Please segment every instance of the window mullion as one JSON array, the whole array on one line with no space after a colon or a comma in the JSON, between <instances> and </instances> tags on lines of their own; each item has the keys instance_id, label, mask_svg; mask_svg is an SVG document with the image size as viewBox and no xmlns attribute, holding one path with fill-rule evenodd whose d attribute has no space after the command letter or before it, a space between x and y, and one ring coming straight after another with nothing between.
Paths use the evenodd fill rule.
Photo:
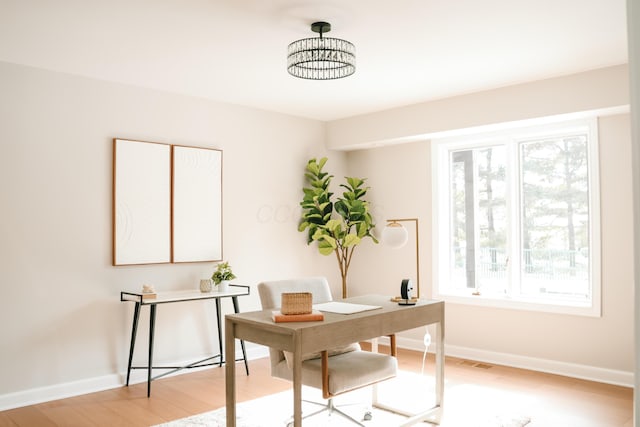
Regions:
<instances>
[{"instance_id":1,"label":"window mullion","mask_svg":"<svg viewBox=\"0 0 640 427\"><path fill-rule=\"evenodd\" d=\"M473 219L473 232L474 236L473 240L474 268L474 283L473 292L478 293L481 291L479 270L480 268L481 244L479 222L480 208L479 203L480 197L479 192L480 188L479 169L479 163L477 157L477 150L471 150L472 156L473 175L472 179L473 185L473 213L472 211Z\"/></svg>"},{"instance_id":2,"label":"window mullion","mask_svg":"<svg viewBox=\"0 0 640 427\"><path fill-rule=\"evenodd\" d=\"M519 145L514 141L510 139L507 143L507 150L509 161L506 173L507 177L508 192L509 196L507 202L508 217L509 223L507 235L507 246L509 253L508 278L506 293L510 297L514 297L520 295L521 249L521 235L520 216L521 218L520 174Z\"/></svg>"}]
</instances>

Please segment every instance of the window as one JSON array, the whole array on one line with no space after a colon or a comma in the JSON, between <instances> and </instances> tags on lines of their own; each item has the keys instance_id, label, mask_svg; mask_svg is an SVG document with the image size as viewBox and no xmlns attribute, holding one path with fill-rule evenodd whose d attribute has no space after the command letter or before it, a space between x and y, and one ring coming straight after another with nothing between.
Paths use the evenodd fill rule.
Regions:
<instances>
[{"instance_id":1,"label":"window","mask_svg":"<svg viewBox=\"0 0 640 427\"><path fill-rule=\"evenodd\" d=\"M561 124L446 140L432 141L434 196L434 297L457 302L600 316L600 262L597 133L595 120Z\"/></svg>"}]
</instances>

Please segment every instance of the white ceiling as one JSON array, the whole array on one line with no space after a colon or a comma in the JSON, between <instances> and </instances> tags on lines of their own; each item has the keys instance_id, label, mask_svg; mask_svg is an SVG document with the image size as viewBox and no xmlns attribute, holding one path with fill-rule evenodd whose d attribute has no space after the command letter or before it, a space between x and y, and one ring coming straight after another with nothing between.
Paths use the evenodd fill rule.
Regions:
<instances>
[{"instance_id":1,"label":"white ceiling","mask_svg":"<svg viewBox=\"0 0 640 427\"><path fill-rule=\"evenodd\" d=\"M0 0L0 60L4 61L200 97L327 121L409 104L619 64L627 62L625 0L205 0ZM320 20L331 22L333 29L329 36L347 39L357 46L357 72L351 77L333 81L309 81L291 77L286 71L286 46L296 39L316 36L309 29L311 23Z\"/></svg>"}]
</instances>

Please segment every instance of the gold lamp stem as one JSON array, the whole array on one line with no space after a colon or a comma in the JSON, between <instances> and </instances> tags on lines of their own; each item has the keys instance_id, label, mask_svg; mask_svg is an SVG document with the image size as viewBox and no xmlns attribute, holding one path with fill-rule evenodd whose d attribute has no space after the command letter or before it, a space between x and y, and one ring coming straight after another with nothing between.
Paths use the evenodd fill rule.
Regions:
<instances>
[{"instance_id":1,"label":"gold lamp stem","mask_svg":"<svg viewBox=\"0 0 640 427\"><path fill-rule=\"evenodd\" d=\"M399 222L414 222L415 226L416 246L416 275L417 297L420 298L420 282L419 251L419 233L418 218L404 218L400 219L388 219L387 222L388 222L387 226L393 227L400 226Z\"/></svg>"}]
</instances>

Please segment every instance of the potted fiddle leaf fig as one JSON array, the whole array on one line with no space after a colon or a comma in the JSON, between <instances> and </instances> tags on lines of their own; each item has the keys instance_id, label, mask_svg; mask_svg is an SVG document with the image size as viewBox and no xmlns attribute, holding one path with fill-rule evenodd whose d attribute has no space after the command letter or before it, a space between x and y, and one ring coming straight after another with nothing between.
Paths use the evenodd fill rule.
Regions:
<instances>
[{"instance_id":1,"label":"potted fiddle leaf fig","mask_svg":"<svg viewBox=\"0 0 640 427\"><path fill-rule=\"evenodd\" d=\"M333 202L333 194L329 188L333 176L323 170L328 158L324 157L318 161L314 158L309 160L306 167L305 176L308 187L303 187L304 197L300 204L303 209L298 229L300 232L307 231L307 245L317 241L317 246L320 253L327 256L335 253L338 263L342 280L342 297L347 298L347 274L355 248L366 238L371 238L374 243L378 243L377 239L371 233L375 226L369 208L369 204L364 198L369 188L364 186L365 179L350 177L345 177L346 183L340 185L345 191Z\"/></svg>"}]
</instances>

